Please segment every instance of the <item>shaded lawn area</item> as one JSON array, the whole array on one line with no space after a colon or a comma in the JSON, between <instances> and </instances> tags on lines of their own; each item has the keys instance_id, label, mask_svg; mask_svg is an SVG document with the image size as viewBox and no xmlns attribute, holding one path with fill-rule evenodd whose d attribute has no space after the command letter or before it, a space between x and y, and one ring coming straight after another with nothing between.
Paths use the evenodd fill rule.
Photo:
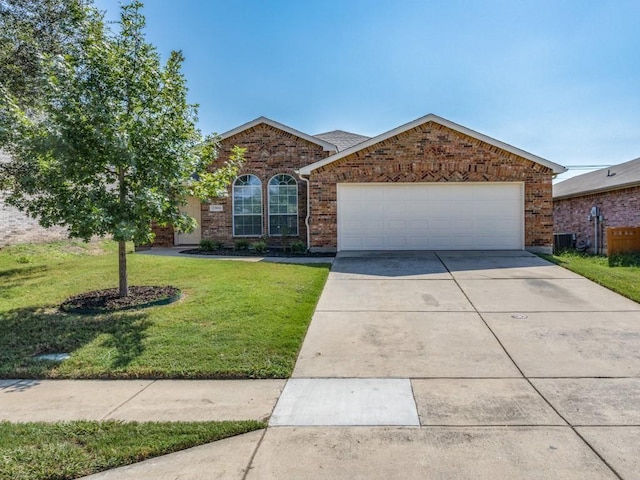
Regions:
<instances>
[{"instance_id":1,"label":"shaded lawn area","mask_svg":"<svg viewBox=\"0 0 640 480\"><path fill-rule=\"evenodd\" d=\"M625 255L613 257L611 263L617 266L610 266L610 259L602 256L595 256L581 253L567 252L555 255L540 255L545 259L583 276L630 299L640 303L640 256L634 255Z\"/></svg>"},{"instance_id":2,"label":"shaded lawn area","mask_svg":"<svg viewBox=\"0 0 640 480\"><path fill-rule=\"evenodd\" d=\"M76 421L59 423L18 423L0 422L0 480L61 480L72 479L200 445L266 427L265 423L254 421L197 422L171 422L125 423L113 421Z\"/></svg>"},{"instance_id":3,"label":"shaded lawn area","mask_svg":"<svg viewBox=\"0 0 640 480\"><path fill-rule=\"evenodd\" d=\"M299 265L128 255L130 285L174 285L183 291L183 299L170 305L110 314L86 315L62 313L57 306L68 297L85 291L109 288L117 285L117 256L114 242L86 245L66 242L53 245L9 247L0 251L0 378L287 378L291 373L302 341L329 270L329 265ZM45 353L71 353L71 358L60 364L35 359L34 356Z\"/></svg>"}]
</instances>

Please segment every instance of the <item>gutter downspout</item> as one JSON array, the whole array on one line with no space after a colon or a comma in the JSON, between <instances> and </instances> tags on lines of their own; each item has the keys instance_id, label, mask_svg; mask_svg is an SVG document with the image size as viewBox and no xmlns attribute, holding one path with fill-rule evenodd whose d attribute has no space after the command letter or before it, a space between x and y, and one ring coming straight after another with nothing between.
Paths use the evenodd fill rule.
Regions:
<instances>
[{"instance_id":1,"label":"gutter downspout","mask_svg":"<svg viewBox=\"0 0 640 480\"><path fill-rule=\"evenodd\" d=\"M310 182L308 178L300 174L299 171L294 171L300 178L302 180L306 183L307 187L307 191L306 214L305 221L307 241L307 248L309 251L311 247L310 244L310 223L309 225L310 217Z\"/></svg>"}]
</instances>

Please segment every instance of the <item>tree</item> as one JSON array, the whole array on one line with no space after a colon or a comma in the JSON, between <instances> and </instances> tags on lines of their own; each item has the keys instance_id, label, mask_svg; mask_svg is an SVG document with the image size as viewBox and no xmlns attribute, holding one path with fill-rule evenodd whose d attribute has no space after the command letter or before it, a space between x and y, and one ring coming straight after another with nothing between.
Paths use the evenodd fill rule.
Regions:
<instances>
[{"instance_id":1,"label":"tree","mask_svg":"<svg viewBox=\"0 0 640 480\"><path fill-rule=\"evenodd\" d=\"M41 59L42 54L57 55L65 53L70 45L76 44L79 40L80 31L79 27L87 14L86 0L0 0L0 82L8 89L23 106L33 105L40 97L43 75Z\"/></svg>"},{"instance_id":2,"label":"tree","mask_svg":"<svg viewBox=\"0 0 640 480\"><path fill-rule=\"evenodd\" d=\"M144 37L145 19L141 12L142 3L135 1L122 7L118 32L106 28L101 15L92 6L78 3L81 13L76 13L74 41L67 44L64 54L43 51L39 52L37 101L22 100L13 88L0 84L0 146L10 154L11 162L0 166L0 187L9 191L7 202L39 220L43 226L62 225L69 227L70 236L88 241L91 237L111 235L119 245L119 296L128 295L125 242L147 243L152 240L151 223L172 224L178 231L191 231L196 221L180 211L188 194L195 193L204 198L217 196L235 176L242 160L242 149L236 149L231 159L216 172L207 172L217 153L217 141L212 135L203 139L196 126L198 106L187 103L186 81L180 70L183 60L181 52L172 52L163 66L157 51Z\"/></svg>"}]
</instances>

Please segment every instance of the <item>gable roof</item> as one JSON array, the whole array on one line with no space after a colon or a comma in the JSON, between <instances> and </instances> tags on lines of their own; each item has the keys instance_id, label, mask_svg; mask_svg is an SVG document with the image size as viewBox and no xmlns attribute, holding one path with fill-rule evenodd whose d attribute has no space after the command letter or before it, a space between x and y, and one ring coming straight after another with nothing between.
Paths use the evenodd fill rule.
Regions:
<instances>
[{"instance_id":1,"label":"gable roof","mask_svg":"<svg viewBox=\"0 0 640 480\"><path fill-rule=\"evenodd\" d=\"M566 168L560 165L527 152L457 124L433 114L429 114L420 118L353 146L327 158L304 167L299 170L300 175L309 175L312 171L346 157L347 156L419 126L428 122L433 122L511 153L549 168L556 174L565 172Z\"/></svg>"},{"instance_id":2,"label":"gable roof","mask_svg":"<svg viewBox=\"0 0 640 480\"><path fill-rule=\"evenodd\" d=\"M340 130L335 130L328 132L315 135L313 136L315 137L328 142L338 147L338 151L341 151L351 147L371 138L371 137L366 136Z\"/></svg>"},{"instance_id":3,"label":"gable roof","mask_svg":"<svg viewBox=\"0 0 640 480\"><path fill-rule=\"evenodd\" d=\"M579 196L599 192L626 188L640 184L640 158L638 158L624 163L576 176L553 185L553 198L556 199L574 196Z\"/></svg>"},{"instance_id":4,"label":"gable roof","mask_svg":"<svg viewBox=\"0 0 640 480\"><path fill-rule=\"evenodd\" d=\"M338 148L336 145L322 139L309 135L263 116L261 116L247 123L221 134L221 139L225 139L261 124L265 124L277 129L281 130L315 144L322 146L324 151L330 151L337 152Z\"/></svg>"}]
</instances>

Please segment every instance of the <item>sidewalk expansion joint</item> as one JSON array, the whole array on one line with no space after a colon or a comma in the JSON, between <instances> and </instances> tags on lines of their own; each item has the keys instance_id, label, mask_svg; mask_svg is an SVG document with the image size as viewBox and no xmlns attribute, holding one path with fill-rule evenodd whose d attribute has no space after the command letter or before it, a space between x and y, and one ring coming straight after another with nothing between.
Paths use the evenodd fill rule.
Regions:
<instances>
[{"instance_id":1,"label":"sidewalk expansion joint","mask_svg":"<svg viewBox=\"0 0 640 480\"><path fill-rule=\"evenodd\" d=\"M101 421L106 419L111 415L113 414L119 409L123 406L128 403L139 395L152 385L158 381L156 380L152 380L149 384L145 386L129 398L124 401L115 407L99 419L101 420Z\"/></svg>"}]
</instances>

